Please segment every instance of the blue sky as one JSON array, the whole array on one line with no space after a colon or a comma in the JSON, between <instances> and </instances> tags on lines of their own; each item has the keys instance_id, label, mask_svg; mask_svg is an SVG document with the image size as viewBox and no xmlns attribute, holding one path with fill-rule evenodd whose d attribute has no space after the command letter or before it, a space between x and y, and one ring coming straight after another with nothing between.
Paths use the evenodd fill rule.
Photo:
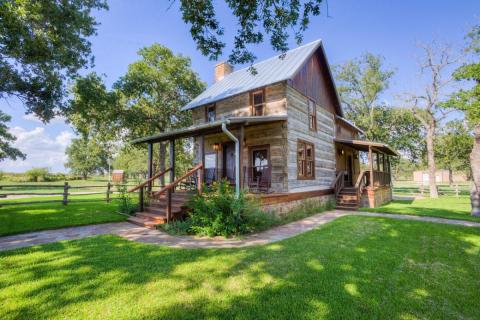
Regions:
<instances>
[{"instance_id":1,"label":"blue sky","mask_svg":"<svg viewBox=\"0 0 480 320\"><path fill-rule=\"evenodd\" d=\"M313 19L311 24L304 36L304 43L322 38L330 64L340 64L367 51L384 56L387 66L396 70L389 92L383 97L391 102L396 95L411 90L416 90L421 84L415 59L420 53L415 44L419 42L428 42L434 39L450 43L458 49L462 46L466 32L475 24L480 23L480 0L453 1L415 0L394 1L368 0L329 0L328 5L329 18L324 5L322 15ZM91 39L93 53L95 57L95 72L105 75L106 82L109 86L125 73L129 64L137 59L138 48L157 42L170 48L176 53L180 53L191 58L193 68L207 84L212 82L214 61L210 61L198 52L178 9L178 1L168 10L170 1L139 0L135 1L109 0L110 10L94 14L100 24L97 36ZM18 138L16 145L27 154L27 161L5 161L0 164L0 170L15 172L23 171L34 166L48 167L53 171L64 171L64 150L74 135L74 131L60 119L54 121L50 124L44 125L32 117L24 115L24 109L17 100L0 100L0 109L13 116L11 124L12 131ZM236 28L234 19L228 14L223 1L216 1L216 7L226 31L225 37L228 43L232 39ZM260 60L275 54L267 43L251 48ZM227 57L230 47L226 48L223 59ZM295 46L292 40L291 47Z\"/></svg>"}]
</instances>

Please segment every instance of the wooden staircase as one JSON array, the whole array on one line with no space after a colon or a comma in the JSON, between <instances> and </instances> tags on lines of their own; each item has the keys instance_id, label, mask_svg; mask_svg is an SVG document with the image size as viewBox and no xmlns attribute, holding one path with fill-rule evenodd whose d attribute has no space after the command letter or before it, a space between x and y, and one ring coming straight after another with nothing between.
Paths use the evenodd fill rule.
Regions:
<instances>
[{"instance_id":1,"label":"wooden staircase","mask_svg":"<svg viewBox=\"0 0 480 320\"><path fill-rule=\"evenodd\" d=\"M358 190L356 187L343 187L336 196L336 208L342 210L358 210L359 207Z\"/></svg>"},{"instance_id":2,"label":"wooden staircase","mask_svg":"<svg viewBox=\"0 0 480 320\"><path fill-rule=\"evenodd\" d=\"M167 194L164 193L158 197L152 198L150 199L150 203L146 206L144 206L144 210L135 214L134 216L128 218L127 221L137 225L153 229L159 225L167 222ZM186 204L193 194L191 191L179 191L181 190L172 193L171 212L171 219L173 220L181 218L186 209Z\"/></svg>"}]
</instances>

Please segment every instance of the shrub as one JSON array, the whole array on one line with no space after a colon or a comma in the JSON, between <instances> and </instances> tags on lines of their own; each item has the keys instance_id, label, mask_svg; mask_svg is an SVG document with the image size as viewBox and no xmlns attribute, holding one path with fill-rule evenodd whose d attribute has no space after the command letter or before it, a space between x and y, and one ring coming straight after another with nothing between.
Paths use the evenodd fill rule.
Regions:
<instances>
[{"instance_id":1,"label":"shrub","mask_svg":"<svg viewBox=\"0 0 480 320\"><path fill-rule=\"evenodd\" d=\"M49 172L50 171L46 168L33 168L25 172L26 175L29 182L37 182L46 181L46 177L48 176Z\"/></svg>"},{"instance_id":2,"label":"shrub","mask_svg":"<svg viewBox=\"0 0 480 320\"><path fill-rule=\"evenodd\" d=\"M254 231L256 225L262 224L261 220L262 212L258 204L254 199L248 198L243 193L237 198L233 189L227 181L223 180L219 182L211 185L203 194L194 196L188 205L191 210L189 214L189 218L191 225L189 231L199 235L215 236L219 235L224 236L238 235Z\"/></svg>"},{"instance_id":3,"label":"shrub","mask_svg":"<svg viewBox=\"0 0 480 320\"><path fill-rule=\"evenodd\" d=\"M191 219L188 218L184 220L178 220L172 221L168 223L160 225L160 228L167 232L168 233L174 235L186 235L190 233L191 233L191 229L192 223Z\"/></svg>"},{"instance_id":4,"label":"shrub","mask_svg":"<svg viewBox=\"0 0 480 320\"><path fill-rule=\"evenodd\" d=\"M117 185L116 186L118 193L118 198L119 202L118 204L119 208L119 212L122 213L131 215L135 213L137 210L137 206L134 202L132 198L132 194L127 191L128 190L126 185L119 185L121 184Z\"/></svg>"}]
</instances>

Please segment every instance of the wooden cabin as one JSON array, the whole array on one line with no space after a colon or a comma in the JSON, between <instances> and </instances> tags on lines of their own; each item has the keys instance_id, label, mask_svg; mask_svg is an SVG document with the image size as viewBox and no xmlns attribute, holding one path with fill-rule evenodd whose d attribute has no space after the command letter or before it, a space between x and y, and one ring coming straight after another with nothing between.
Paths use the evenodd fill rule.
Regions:
<instances>
[{"instance_id":1,"label":"wooden cabin","mask_svg":"<svg viewBox=\"0 0 480 320\"><path fill-rule=\"evenodd\" d=\"M276 56L253 65L255 74L247 68L236 71L226 62L216 64L214 72L216 82L185 106L182 110L192 112L193 126L138 139L134 143L147 143L149 147L149 180L131 191L151 190L151 183L161 175L168 174L172 182L160 190L152 193L152 201L164 210L150 209L150 213L164 214L165 220L181 210L182 201L188 197L179 189L192 189L192 185L200 191L202 184L208 184L221 179L228 179L238 190L244 190L258 196L266 209L284 211L311 199L318 201L335 200L338 208L356 209L362 206L374 207L391 200L392 195L390 165L390 157L398 154L384 143L363 140L363 131L345 119L340 101L321 41L318 40L287 52L283 57ZM195 167L187 173L176 173L174 164L175 140L188 138L194 140ZM154 173L152 169L152 144L169 141L172 166L166 172ZM156 217L139 213L139 219L151 219ZM360 159L369 159L362 164Z\"/></svg>"}]
</instances>

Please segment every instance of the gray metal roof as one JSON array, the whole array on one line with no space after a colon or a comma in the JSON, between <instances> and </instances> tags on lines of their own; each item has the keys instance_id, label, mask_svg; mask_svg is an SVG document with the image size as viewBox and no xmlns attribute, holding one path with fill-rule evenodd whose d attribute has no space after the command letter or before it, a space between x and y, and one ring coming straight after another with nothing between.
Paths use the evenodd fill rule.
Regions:
<instances>
[{"instance_id":1,"label":"gray metal roof","mask_svg":"<svg viewBox=\"0 0 480 320\"><path fill-rule=\"evenodd\" d=\"M228 75L220 81L216 82L193 100L182 108L182 110L188 110L248 91L271 84L290 79L294 76L296 72L321 44L321 40L317 40L294 49L287 51L283 59L278 55L253 65L257 72L254 76L248 69L248 67L234 72Z\"/></svg>"}]
</instances>

